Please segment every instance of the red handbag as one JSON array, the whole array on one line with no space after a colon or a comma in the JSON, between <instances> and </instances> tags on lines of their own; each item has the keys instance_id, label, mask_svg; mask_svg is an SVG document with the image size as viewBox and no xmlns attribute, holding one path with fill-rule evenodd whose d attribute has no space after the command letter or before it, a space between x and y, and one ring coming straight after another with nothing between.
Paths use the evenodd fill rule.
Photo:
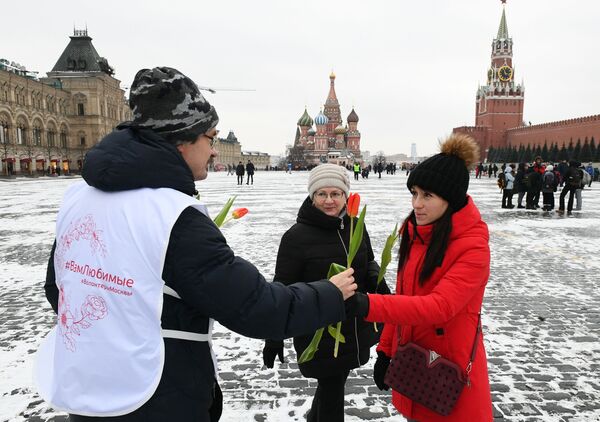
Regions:
<instances>
[{"instance_id":1,"label":"red handbag","mask_svg":"<svg viewBox=\"0 0 600 422\"><path fill-rule=\"evenodd\" d=\"M464 370L455 363L441 356L434 351L426 349L414 343L410 342L403 345L399 345L395 355L391 360L384 379L385 383L395 391L439 414L445 416L450 415L465 385L470 386L469 376L475 356L478 340L481 330L481 315L479 314L474 343L472 348L470 360Z\"/></svg>"}]
</instances>

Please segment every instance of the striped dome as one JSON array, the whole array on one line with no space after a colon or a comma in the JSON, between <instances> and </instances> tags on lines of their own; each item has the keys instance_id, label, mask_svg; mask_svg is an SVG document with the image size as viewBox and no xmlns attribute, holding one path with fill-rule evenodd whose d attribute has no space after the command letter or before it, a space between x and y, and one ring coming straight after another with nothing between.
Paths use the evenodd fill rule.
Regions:
<instances>
[{"instance_id":1,"label":"striped dome","mask_svg":"<svg viewBox=\"0 0 600 422\"><path fill-rule=\"evenodd\" d=\"M328 123L329 119L324 115L322 111L316 116L314 121L316 125L324 125Z\"/></svg>"},{"instance_id":2,"label":"striped dome","mask_svg":"<svg viewBox=\"0 0 600 422\"><path fill-rule=\"evenodd\" d=\"M335 134L345 134L347 131L347 129L343 126L340 123L334 130Z\"/></svg>"},{"instance_id":3,"label":"striped dome","mask_svg":"<svg viewBox=\"0 0 600 422\"><path fill-rule=\"evenodd\" d=\"M305 110L303 114L297 122L298 126L306 126L311 127L313 123L313 119L311 118L307 112L306 107Z\"/></svg>"},{"instance_id":4,"label":"striped dome","mask_svg":"<svg viewBox=\"0 0 600 422\"><path fill-rule=\"evenodd\" d=\"M316 133L316 131L312 128L308 130L307 133L308 136L314 136Z\"/></svg>"}]
</instances>

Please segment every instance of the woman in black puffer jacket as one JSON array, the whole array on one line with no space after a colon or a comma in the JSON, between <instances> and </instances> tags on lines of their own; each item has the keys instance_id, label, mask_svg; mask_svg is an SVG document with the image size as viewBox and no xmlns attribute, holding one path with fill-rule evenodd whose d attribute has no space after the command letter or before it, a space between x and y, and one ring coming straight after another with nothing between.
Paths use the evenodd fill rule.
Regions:
<instances>
[{"instance_id":1,"label":"woman in black puffer jacket","mask_svg":"<svg viewBox=\"0 0 600 422\"><path fill-rule=\"evenodd\" d=\"M345 211L349 188L349 179L345 168L330 164L323 164L312 170L309 177L309 195L303 203L298 213L297 222L282 237L277 258L274 280L287 284L308 281L326 276L332 262L346 266L350 235L350 219ZM357 318L350 318L342 322L342 334L345 338L345 343L340 343L337 358L333 356L335 339L325 330L313 359L298 366L305 377L318 379L318 385L307 420L334 422L344 420L344 386L350 370L365 364L369 359L370 347L377 343L382 326L375 331L373 324ZM384 279L378 288L376 284L379 266L375 261L369 237L365 226L363 240L352 264L358 292L390 293ZM263 352L264 364L271 368L277 355L282 363L284 345L282 340L267 340ZM312 341L312 335L293 338L298 358Z\"/></svg>"}]
</instances>

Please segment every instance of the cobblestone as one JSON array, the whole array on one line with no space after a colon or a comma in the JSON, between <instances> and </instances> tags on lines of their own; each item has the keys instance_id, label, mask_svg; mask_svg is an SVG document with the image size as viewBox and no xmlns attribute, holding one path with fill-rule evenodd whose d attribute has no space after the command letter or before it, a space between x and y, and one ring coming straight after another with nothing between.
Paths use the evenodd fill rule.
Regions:
<instances>
[{"instance_id":1,"label":"cobblestone","mask_svg":"<svg viewBox=\"0 0 600 422\"><path fill-rule=\"evenodd\" d=\"M493 179L471 179L470 191L489 226L492 257L491 274L486 293L482 317L496 421L600 421L600 290L599 285L600 257L600 183L584 191L584 209L570 217L500 209L500 195ZM57 204L48 206L45 198L60 198L70 180L17 180L0 182L0 263L4 271L0 278L0 355L10 357L2 360L0 371L0 421L66 421L66 417L50 408L37 396L29 381L32 356L41 338L54 323L54 316L44 297L43 282L48 254L52 243ZM244 339L216 324L214 342L221 369L221 384L225 400L224 422L253 421L301 421L309 408L317 382L301 377L289 344L286 350L286 363L269 370L262 366L262 341ZM247 218L225 228L224 233L236 253L256 264L267 278L271 277L279 239L292 222L305 194L307 173L289 175L258 172L253 187L235 187L235 180L222 174L210 174L209 179L197 185L210 210L218 210L231 194L237 194L236 204L250 208ZM369 206L367 223L376 255L380 253L385 237L394 223L407 214L410 207L405 174L355 182L353 187ZM373 354L371 360L365 367L351 372L346 389L346 421L403 421L391 404L390 392L381 392L371 383ZM274 211L272 202L264 198L277 198L278 208ZM248 233L252 233L253 247L247 248ZM394 280L391 269L385 279Z\"/></svg>"}]
</instances>

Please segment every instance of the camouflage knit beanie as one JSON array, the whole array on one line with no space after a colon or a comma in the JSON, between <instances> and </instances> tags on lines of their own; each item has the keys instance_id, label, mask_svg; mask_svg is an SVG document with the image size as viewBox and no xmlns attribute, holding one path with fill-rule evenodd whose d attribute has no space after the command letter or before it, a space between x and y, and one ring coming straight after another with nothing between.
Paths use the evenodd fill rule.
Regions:
<instances>
[{"instance_id":1,"label":"camouflage knit beanie","mask_svg":"<svg viewBox=\"0 0 600 422\"><path fill-rule=\"evenodd\" d=\"M178 141L194 141L198 136L207 132L216 126L219 120L216 111L203 96L194 82L176 69L165 67L156 67L152 69L143 69L137 72L131 87L130 98L130 104L133 114L133 126L154 131L168 141L174 143Z\"/></svg>"}]
</instances>

